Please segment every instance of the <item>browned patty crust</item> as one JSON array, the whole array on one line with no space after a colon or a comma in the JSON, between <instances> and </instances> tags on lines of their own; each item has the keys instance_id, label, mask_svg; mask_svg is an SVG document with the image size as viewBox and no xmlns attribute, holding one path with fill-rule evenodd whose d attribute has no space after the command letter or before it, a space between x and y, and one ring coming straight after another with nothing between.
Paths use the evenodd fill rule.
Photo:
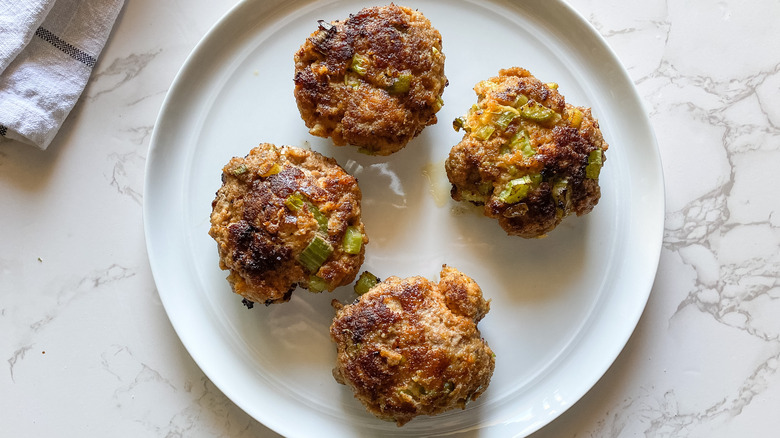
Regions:
<instances>
[{"instance_id":1,"label":"browned patty crust","mask_svg":"<svg viewBox=\"0 0 780 438\"><path fill-rule=\"evenodd\" d=\"M371 413L382 419L402 425L419 415L434 415L456 408L464 408L467 402L480 396L487 388L495 366L494 354L480 335L477 324L489 310L489 302L484 300L480 287L470 278L455 269L444 265L438 285L422 277L405 278L391 277L378 284L352 304L344 306L338 310L330 329L332 339L337 345L337 366L333 369L336 380L351 387L355 395Z\"/></svg>"},{"instance_id":2,"label":"browned patty crust","mask_svg":"<svg viewBox=\"0 0 780 438\"><path fill-rule=\"evenodd\" d=\"M344 21L320 22L318 29L311 34L295 55L295 96L301 115L312 135L329 138L337 145L353 144L372 154L388 155L401 149L427 126L437 122L436 113L443 105L441 97L447 82L444 70L441 35L421 12L392 4L388 6L366 8Z\"/></svg>"},{"instance_id":3,"label":"browned patty crust","mask_svg":"<svg viewBox=\"0 0 780 438\"><path fill-rule=\"evenodd\" d=\"M261 144L243 158L234 158L223 168L221 188L217 192L212 207L210 235L217 241L221 269L230 271L227 278L234 292L241 295L248 301L268 304L288 301L296 285L314 292L333 289L352 282L364 259L365 245L368 241L361 218L361 192L355 178L348 174L332 159L315 152L290 146L277 147L271 144Z\"/></svg>"},{"instance_id":4,"label":"browned patty crust","mask_svg":"<svg viewBox=\"0 0 780 438\"><path fill-rule=\"evenodd\" d=\"M466 131L461 142L453 147L445 164L448 177L452 185L451 197L458 201L468 201L484 206L484 215L498 220L501 227L509 234L527 238L540 237L552 230L569 214L583 215L591 211L600 198L599 175L608 146L590 109L567 104L554 83L543 83L524 69L516 67L499 71L499 76L478 83L474 88L479 100L466 115L454 121L454 127Z\"/></svg>"}]
</instances>

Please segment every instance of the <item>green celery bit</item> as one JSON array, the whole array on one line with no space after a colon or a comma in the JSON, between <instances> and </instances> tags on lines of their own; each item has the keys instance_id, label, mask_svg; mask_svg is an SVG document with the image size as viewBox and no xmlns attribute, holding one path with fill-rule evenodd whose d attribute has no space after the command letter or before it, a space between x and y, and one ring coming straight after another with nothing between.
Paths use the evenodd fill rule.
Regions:
<instances>
[{"instance_id":1,"label":"green celery bit","mask_svg":"<svg viewBox=\"0 0 780 438\"><path fill-rule=\"evenodd\" d=\"M354 291L359 295L363 295L379 283L380 280L374 275L368 271L364 271L360 276L356 283L354 287Z\"/></svg>"},{"instance_id":2,"label":"green celery bit","mask_svg":"<svg viewBox=\"0 0 780 438\"><path fill-rule=\"evenodd\" d=\"M359 148L358 148L357 152L362 154L372 156L376 155L376 151L373 150L369 148L361 147Z\"/></svg>"},{"instance_id":3,"label":"green celery bit","mask_svg":"<svg viewBox=\"0 0 780 438\"><path fill-rule=\"evenodd\" d=\"M499 113L495 123L501 130L505 130L507 127L518 114L517 112L513 110L508 109Z\"/></svg>"},{"instance_id":4,"label":"green celery bit","mask_svg":"<svg viewBox=\"0 0 780 438\"><path fill-rule=\"evenodd\" d=\"M332 246L319 234L315 234L315 237L298 257L298 261L302 264L305 269L311 272L317 272L324 262L326 261L333 251Z\"/></svg>"},{"instance_id":5,"label":"green celery bit","mask_svg":"<svg viewBox=\"0 0 780 438\"><path fill-rule=\"evenodd\" d=\"M342 243L343 248L346 253L351 254L359 254L361 250L363 241L363 235L360 231L358 227L354 226L348 226L345 233Z\"/></svg>"},{"instance_id":6,"label":"green celery bit","mask_svg":"<svg viewBox=\"0 0 780 438\"><path fill-rule=\"evenodd\" d=\"M411 74L402 74L397 78L396 78L392 84L387 90L391 94L402 94L407 92L410 90L412 77Z\"/></svg>"},{"instance_id":7,"label":"green celery bit","mask_svg":"<svg viewBox=\"0 0 780 438\"><path fill-rule=\"evenodd\" d=\"M354 75L350 74L346 74L345 77L345 85L349 86L353 88L358 88L360 84L360 80Z\"/></svg>"},{"instance_id":8,"label":"green celery bit","mask_svg":"<svg viewBox=\"0 0 780 438\"><path fill-rule=\"evenodd\" d=\"M555 111L542 105L537 102L530 102L520 108L520 113L522 117L539 123L545 123L554 119L556 115Z\"/></svg>"},{"instance_id":9,"label":"green celery bit","mask_svg":"<svg viewBox=\"0 0 780 438\"><path fill-rule=\"evenodd\" d=\"M433 108L434 106L434 111L437 112L443 107L444 103L442 98L440 97L438 97L434 103Z\"/></svg>"},{"instance_id":10,"label":"green celery bit","mask_svg":"<svg viewBox=\"0 0 780 438\"><path fill-rule=\"evenodd\" d=\"M285 206L293 212L297 212L303 207L304 201L303 196L299 192L295 192L287 197L287 198L284 202Z\"/></svg>"},{"instance_id":11,"label":"green celery bit","mask_svg":"<svg viewBox=\"0 0 780 438\"><path fill-rule=\"evenodd\" d=\"M248 168L245 164L241 164L230 171L230 173L236 176L240 175L246 172L247 172Z\"/></svg>"},{"instance_id":12,"label":"green celery bit","mask_svg":"<svg viewBox=\"0 0 780 438\"><path fill-rule=\"evenodd\" d=\"M516 203L525 198L530 191L534 182L530 176L528 175L509 181L505 189L498 195L498 199L505 203L510 204Z\"/></svg>"},{"instance_id":13,"label":"green celery bit","mask_svg":"<svg viewBox=\"0 0 780 438\"><path fill-rule=\"evenodd\" d=\"M571 191L568 186L568 180L565 178L558 181L552 186L551 192L556 208L556 216L559 218L563 217L569 210L571 202Z\"/></svg>"},{"instance_id":14,"label":"green celery bit","mask_svg":"<svg viewBox=\"0 0 780 438\"><path fill-rule=\"evenodd\" d=\"M319 226L319 231L327 234L328 228L328 218L323 214L321 212L318 207L306 199L304 195L299 192L295 192L286 199L284 203L292 212L298 212L305 203Z\"/></svg>"},{"instance_id":15,"label":"green celery bit","mask_svg":"<svg viewBox=\"0 0 780 438\"><path fill-rule=\"evenodd\" d=\"M584 116L581 110L575 107L573 107L570 112L570 123L573 128L577 128L578 129L580 127L583 120L583 116Z\"/></svg>"},{"instance_id":16,"label":"green celery bit","mask_svg":"<svg viewBox=\"0 0 780 438\"><path fill-rule=\"evenodd\" d=\"M552 197L555 202L557 206L563 209L567 209L569 206L571 198L571 191L568 187L568 179L564 178L564 179L557 181L553 186L551 190Z\"/></svg>"},{"instance_id":17,"label":"green celery bit","mask_svg":"<svg viewBox=\"0 0 780 438\"><path fill-rule=\"evenodd\" d=\"M519 94L516 99L513 105L515 108L519 108L526 104L529 100L528 97L522 94Z\"/></svg>"},{"instance_id":18,"label":"green celery bit","mask_svg":"<svg viewBox=\"0 0 780 438\"><path fill-rule=\"evenodd\" d=\"M471 133L472 136L480 140L487 141L495 131L495 127L488 125L482 125L475 131Z\"/></svg>"},{"instance_id":19,"label":"green celery bit","mask_svg":"<svg viewBox=\"0 0 780 438\"><path fill-rule=\"evenodd\" d=\"M356 73L361 76L365 75L370 64L370 61L368 57L355 53L352 58L350 66L350 69Z\"/></svg>"},{"instance_id":20,"label":"green celery bit","mask_svg":"<svg viewBox=\"0 0 780 438\"><path fill-rule=\"evenodd\" d=\"M277 174L281 172L282 168L278 163L274 163L266 172L259 176L264 177L266 177Z\"/></svg>"},{"instance_id":21,"label":"green celery bit","mask_svg":"<svg viewBox=\"0 0 780 438\"><path fill-rule=\"evenodd\" d=\"M413 382L403 389L399 390L399 392L408 395L413 398L419 400L423 396L425 396L428 392L426 388L419 383Z\"/></svg>"},{"instance_id":22,"label":"green celery bit","mask_svg":"<svg viewBox=\"0 0 780 438\"><path fill-rule=\"evenodd\" d=\"M316 275L312 275L309 277L308 290L312 292L321 292L326 289L328 285L326 281L320 277Z\"/></svg>"},{"instance_id":23,"label":"green celery bit","mask_svg":"<svg viewBox=\"0 0 780 438\"><path fill-rule=\"evenodd\" d=\"M588 164L596 164L599 166L603 165L602 164L602 151L601 149L597 149L590 152L588 158Z\"/></svg>"},{"instance_id":24,"label":"green celery bit","mask_svg":"<svg viewBox=\"0 0 780 438\"><path fill-rule=\"evenodd\" d=\"M326 233L328 232L328 218L323 214L321 212L317 206L310 202L306 202L307 205L310 211L319 225L319 231Z\"/></svg>"},{"instance_id":25,"label":"green celery bit","mask_svg":"<svg viewBox=\"0 0 780 438\"><path fill-rule=\"evenodd\" d=\"M464 117L459 117L453 120L453 127L455 131L459 131L462 127L463 128L465 129L466 125L466 121Z\"/></svg>"},{"instance_id":26,"label":"green celery bit","mask_svg":"<svg viewBox=\"0 0 780 438\"><path fill-rule=\"evenodd\" d=\"M510 141L510 145L513 149L520 150L524 157L528 158L536 154L536 151L531 144L530 138L525 130L521 129L512 137Z\"/></svg>"},{"instance_id":27,"label":"green celery bit","mask_svg":"<svg viewBox=\"0 0 780 438\"><path fill-rule=\"evenodd\" d=\"M460 193L462 200L479 204L484 204L486 201L486 195L479 193L479 187L476 191L470 190L462 189Z\"/></svg>"},{"instance_id":28,"label":"green celery bit","mask_svg":"<svg viewBox=\"0 0 780 438\"><path fill-rule=\"evenodd\" d=\"M586 177L590 179L598 179L603 164L602 157L602 149L597 149L589 153L588 159L588 163L586 167Z\"/></svg>"}]
</instances>

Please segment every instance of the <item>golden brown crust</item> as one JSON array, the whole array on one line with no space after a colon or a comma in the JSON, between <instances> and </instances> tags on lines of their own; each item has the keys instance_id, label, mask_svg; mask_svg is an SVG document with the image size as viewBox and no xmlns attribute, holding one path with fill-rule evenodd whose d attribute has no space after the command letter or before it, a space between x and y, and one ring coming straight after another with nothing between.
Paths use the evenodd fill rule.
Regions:
<instances>
[{"instance_id":1,"label":"golden brown crust","mask_svg":"<svg viewBox=\"0 0 780 438\"><path fill-rule=\"evenodd\" d=\"M332 159L315 152L288 146L277 147L270 144L261 144L243 158L233 158L223 169L222 177L223 183L212 204L211 225L209 233L217 242L221 269L230 271L228 279L234 291L250 301L268 304L288 301L296 286L310 289L311 274L322 278L328 290L352 282L364 259L365 245L361 246L359 254L347 254L342 247L342 240L348 226L356 226L363 235L363 244L368 242L361 219L361 193L356 179L348 174ZM309 272L297 259L318 233L333 246L333 252L316 272ZM296 212L284 203L294 193L300 194L305 203ZM316 209L327 218L327 233L323 233L315 216Z\"/></svg>"},{"instance_id":2,"label":"golden brown crust","mask_svg":"<svg viewBox=\"0 0 780 438\"><path fill-rule=\"evenodd\" d=\"M295 97L302 117L313 136L330 137L336 145L352 144L364 148L367 152L378 155L388 155L401 149L426 126L436 123L436 113L442 106L441 96L447 83L440 34L420 12L392 4L384 7L366 8L346 20L323 24L308 38L295 55ZM393 85L402 78L410 79L408 88ZM356 67L352 59L360 61Z\"/></svg>"},{"instance_id":3,"label":"golden brown crust","mask_svg":"<svg viewBox=\"0 0 780 438\"><path fill-rule=\"evenodd\" d=\"M331 337L337 345L337 365L333 372L336 380L351 387L356 397L377 417L402 425L419 415L434 415L456 408L464 408L467 402L480 396L488 386L495 365L493 352L481 337L476 323L489 311L489 303L483 299L481 290L474 281L453 268L444 265L438 285L422 277L405 278L391 277L380 283L353 303L339 309L331 327Z\"/></svg>"},{"instance_id":4,"label":"golden brown crust","mask_svg":"<svg viewBox=\"0 0 780 438\"><path fill-rule=\"evenodd\" d=\"M529 238L542 236L552 230L569 214L583 215L591 211L600 198L598 175L589 177L587 170L591 153L598 150L601 162L605 161L608 146L590 109L569 105L553 85L543 83L524 69L515 67L499 71L499 76L478 83L475 88L479 101L467 116L456 121L466 132L461 142L453 147L445 164L449 180L452 184L452 198L458 201L469 201L484 206L484 215L497 219L502 228L509 234ZM526 176L532 178L531 189L522 199L509 202L502 195L512 182ZM529 146L524 150L513 141L524 133ZM550 117L534 119L527 115L535 108ZM501 112L511 115L511 121L504 128L499 120ZM495 131L479 131L484 126L491 126Z\"/></svg>"}]
</instances>

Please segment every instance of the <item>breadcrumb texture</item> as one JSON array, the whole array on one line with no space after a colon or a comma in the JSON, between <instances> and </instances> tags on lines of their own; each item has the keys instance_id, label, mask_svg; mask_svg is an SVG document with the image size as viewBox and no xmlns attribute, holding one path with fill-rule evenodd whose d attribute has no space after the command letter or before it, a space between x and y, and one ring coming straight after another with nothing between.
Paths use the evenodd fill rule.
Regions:
<instances>
[{"instance_id":1,"label":"breadcrumb texture","mask_svg":"<svg viewBox=\"0 0 780 438\"><path fill-rule=\"evenodd\" d=\"M391 277L378 284L353 303L338 310L330 329L331 336L337 347L337 364L333 373L337 381L351 387L356 398L364 404L368 411L381 419L396 422L400 427L418 415L435 415L456 408L465 408L467 402L480 396L487 388L495 366L494 354L481 336L476 324L489 312L489 302L483 298L481 289L473 280L456 269L445 265L438 284L421 277L401 278Z\"/></svg>"},{"instance_id":2,"label":"breadcrumb texture","mask_svg":"<svg viewBox=\"0 0 780 438\"><path fill-rule=\"evenodd\" d=\"M427 126L437 122L436 114L443 104L441 97L447 82L445 74L441 35L419 11L392 4L388 6L366 8L344 20L320 24L295 54L295 96L301 116L312 135L329 138L337 145L350 144L361 147L364 152L376 155L388 155L401 149Z\"/></svg>"},{"instance_id":3,"label":"breadcrumb texture","mask_svg":"<svg viewBox=\"0 0 780 438\"><path fill-rule=\"evenodd\" d=\"M454 127L466 131L461 142L452 148L445 165L449 180L452 184L451 197L457 201L467 201L484 206L484 215L496 219L508 234L529 238L542 237L559 225L566 216L573 214L580 216L590 212L598 202L601 195L598 176L606 156L608 146L590 109L567 104L554 83L544 83L523 68L515 67L500 71L498 76L479 83L474 87L478 99L467 115L455 120Z\"/></svg>"},{"instance_id":4,"label":"breadcrumb texture","mask_svg":"<svg viewBox=\"0 0 780 438\"><path fill-rule=\"evenodd\" d=\"M287 302L296 286L309 289L315 276L325 282L317 281L329 291L353 281L364 259L365 247L368 241L361 218L361 192L355 178L348 174L332 159L315 152L290 146L277 147L271 144L261 144L242 158L233 158L222 170L222 184L212 204L210 236L216 240L222 270L229 270L228 280L234 292L253 302L268 304ZM297 259L315 237L319 236L330 244L334 250L316 272L309 272ZM348 226L357 227L363 237L359 254L348 254L341 245ZM297 210L285 203L294 194L303 201ZM323 231L316 215L317 210L327 221L327 232Z\"/></svg>"}]
</instances>

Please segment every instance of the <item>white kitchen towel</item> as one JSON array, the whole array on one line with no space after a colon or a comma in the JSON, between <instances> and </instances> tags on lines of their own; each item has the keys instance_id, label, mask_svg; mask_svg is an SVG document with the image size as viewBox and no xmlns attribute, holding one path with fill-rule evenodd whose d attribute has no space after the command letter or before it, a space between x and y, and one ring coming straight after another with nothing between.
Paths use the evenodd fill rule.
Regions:
<instances>
[{"instance_id":1,"label":"white kitchen towel","mask_svg":"<svg viewBox=\"0 0 780 438\"><path fill-rule=\"evenodd\" d=\"M0 40L19 41L28 38L26 45L21 49L0 74L0 136L34 145L44 150L48 146L81 95L125 0L0 0ZM5 24L20 17L25 17L26 22L14 26ZM9 43L9 47L1 49L13 55L13 43Z\"/></svg>"},{"instance_id":2,"label":"white kitchen towel","mask_svg":"<svg viewBox=\"0 0 780 438\"><path fill-rule=\"evenodd\" d=\"M0 0L0 74L13 61L22 49L27 45L55 2L55 0L33 0L21 2L17 0Z\"/></svg>"}]
</instances>

